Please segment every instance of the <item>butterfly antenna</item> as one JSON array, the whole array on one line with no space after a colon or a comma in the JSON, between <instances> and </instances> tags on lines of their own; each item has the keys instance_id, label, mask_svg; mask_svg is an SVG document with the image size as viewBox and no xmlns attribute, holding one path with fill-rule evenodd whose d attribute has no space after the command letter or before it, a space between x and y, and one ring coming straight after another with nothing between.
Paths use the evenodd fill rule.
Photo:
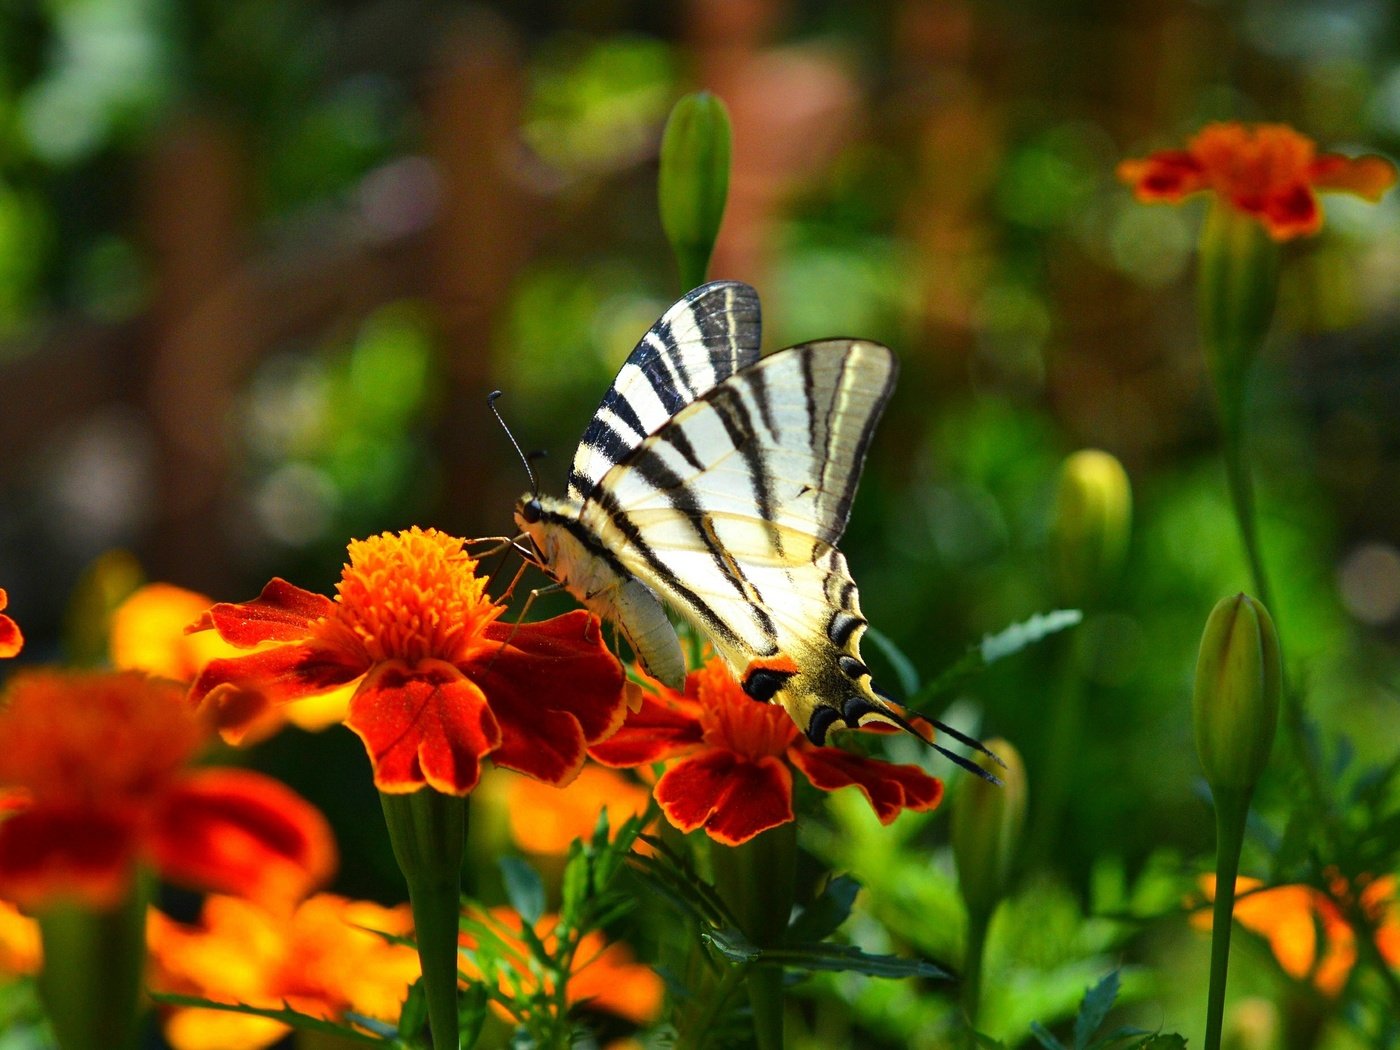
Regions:
<instances>
[{"instance_id":1,"label":"butterfly antenna","mask_svg":"<svg viewBox=\"0 0 1400 1050\"><path fill-rule=\"evenodd\" d=\"M1005 762L980 741L938 720L929 718L928 720L935 728L951 737L955 740L987 756L1003 768L1007 768Z\"/></svg>"},{"instance_id":2,"label":"butterfly antenna","mask_svg":"<svg viewBox=\"0 0 1400 1050\"><path fill-rule=\"evenodd\" d=\"M539 497L539 488L537 479L531 463L532 458L537 454L527 456L504 420L495 403L502 394L502 390L496 390L488 394L487 401L488 406L506 434L525 467L531 485L532 495Z\"/></svg>"},{"instance_id":3,"label":"butterfly antenna","mask_svg":"<svg viewBox=\"0 0 1400 1050\"><path fill-rule=\"evenodd\" d=\"M886 706L880 711L880 715L907 731L960 767L1000 787L1003 782L996 776L974 761L943 747L924 736L906 719ZM1004 767L1002 761L988 750L979 742L936 721L930 720L931 724L943 730L955 739L988 755Z\"/></svg>"}]
</instances>

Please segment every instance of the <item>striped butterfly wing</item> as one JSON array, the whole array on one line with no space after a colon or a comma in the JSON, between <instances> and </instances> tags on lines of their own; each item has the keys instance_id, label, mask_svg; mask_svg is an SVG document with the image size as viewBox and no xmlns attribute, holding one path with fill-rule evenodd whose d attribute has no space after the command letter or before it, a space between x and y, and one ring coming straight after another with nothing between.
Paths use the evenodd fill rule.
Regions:
<instances>
[{"instance_id":1,"label":"striped butterfly wing","mask_svg":"<svg viewBox=\"0 0 1400 1050\"><path fill-rule=\"evenodd\" d=\"M906 724L874 690L858 649L866 623L844 558L835 546L843 532L868 445L896 377L896 359L885 346L861 340L829 340L782 350L725 379L682 409L606 473L584 501L579 521L630 571L705 633L755 699L780 702L808 736L820 743L837 718L852 726L873 719Z\"/></svg>"},{"instance_id":2,"label":"striped butterfly wing","mask_svg":"<svg viewBox=\"0 0 1400 1050\"><path fill-rule=\"evenodd\" d=\"M731 375L753 364L759 357L761 318L758 296L752 287L736 281L717 281L695 288L674 304L646 334L626 360L583 435L575 455L568 483L568 497L580 502L612 468L686 406Z\"/></svg>"}]
</instances>

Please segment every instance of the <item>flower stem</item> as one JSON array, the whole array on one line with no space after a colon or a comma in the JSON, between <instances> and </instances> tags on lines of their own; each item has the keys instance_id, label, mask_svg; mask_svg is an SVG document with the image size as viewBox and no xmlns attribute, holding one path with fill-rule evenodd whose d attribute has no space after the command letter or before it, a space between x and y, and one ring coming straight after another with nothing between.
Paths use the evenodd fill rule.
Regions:
<instances>
[{"instance_id":1,"label":"flower stem","mask_svg":"<svg viewBox=\"0 0 1400 1050\"><path fill-rule=\"evenodd\" d=\"M961 1001L964 1015L969 1027L968 1036L968 1046L975 1046L980 1009L985 948L990 916L978 913L969 913L966 948L963 961L961 992Z\"/></svg>"},{"instance_id":2,"label":"flower stem","mask_svg":"<svg viewBox=\"0 0 1400 1050\"><path fill-rule=\"evenodd\" d=\"M1235 888L1244 836L1249 800L1249 793L1217 790L1215 796L1217 832L1216 876L1206 1034L1204 1044L1205 1050L1219 1050L1221 1040L1235 897Z\"/></svg>"},{"instance_id":3,"label":"flower stem","mask_svg":"<svg viewBox=\"0 0 1400 1050\"><path fill-rule=\"evenodd\" d=\"M145 929L150 880L138 875L127 898L108 910L94 910L72 904L60 904L41 913L38 920L45 962L37 980L37 988L60 1050L124 1050L134 1043L137 1029L139 998L146 957Z\"/></svg>"},{"instance_id":4,"label":"flower stem","mask_svg":"<svg viewBox=\"0 0 1400 1050\"><path fill-rule=\"evenodd\" d=\"M1248 562L1256 596L1277 620L1278 614L1262 555L1258 534L1252 476L1245 451L1242 424L1236 419L1223 419L1223 450L1229 490L1239 531Z\"/></svg>"},{"instance_id":5,"label":"flower stem","mask_svg":"<svg viewBox=\"0 0 1400 1050\"><path fill-rule=\"evenodd\" d=\"M411 794L381 793L380 798L394 854L407 882L423 978L434 1050L460 1050L458 1002L458 937L460 906L461 868L467 819L467 799L424 788Z\"/></svg>"}]
</instances>

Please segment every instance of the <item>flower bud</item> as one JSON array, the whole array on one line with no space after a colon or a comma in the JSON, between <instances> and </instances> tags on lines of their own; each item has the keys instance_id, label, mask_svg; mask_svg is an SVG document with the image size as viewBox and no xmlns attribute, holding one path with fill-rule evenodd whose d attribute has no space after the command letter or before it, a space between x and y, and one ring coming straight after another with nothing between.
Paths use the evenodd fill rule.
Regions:
<instances>
[{"instance_id":1,"label":"flower bud","mask_svg":"<svg viewBox=\"0 0 1400 1050\"><path fill-rule=\"evenodd\" d=\"M675 105L668 120L661 143L658 197L662 226L674 252L684 287L690 289L703 283L725 208L728 188L731 148L731 129L727 109L717 96L704 91L684 96Z\"/></svg>"},{"instance_id":2,"label":"flower bud","mask_svg":"<svg viewBox=\"0 0 1400 1050\"><path fill-rule=\"evenodd\" d=\"M1264 606L1243 593L1221 600L1211 612L1203 634L1197 666L1193 703L1193 717L1197 750L1207 780L1213 789L1249 793L1266 766L1273 742L1282 687L1280 651L1274 624Z\"/></svg>"},{"instance_id":3,"label":"flower bud","mask_svg":"<svg viewBox=\"0 0 1400 1050\"><path fill-rule=\"evenodd\" d=\"M963 779L953 804L951 839L962 894L970 912L987 917L1006 893L1024 823L1026 804L1026 780L1023 762L1018 752L1007 740L987 740L987 747L1004 761L1006 767L994 770L1003 782L998 785L978 777L968 776Z\"/></svg>"},{"instance_id":4,"label":"flower bud","mask_svg":"<svg viewBox=\"0 0 1400 1050\"><path fill-rule=\"evenodd\" d=\"M1054 527L1054 560L1060 599L1071 605L1080 605L1112 586L1119 573L1126 553L1131 521L1131 487L1121 462L1107 452L1091 449L1078 451L1066 459L1061 469L1057 494Z\"/></svg>"}]
</instances>

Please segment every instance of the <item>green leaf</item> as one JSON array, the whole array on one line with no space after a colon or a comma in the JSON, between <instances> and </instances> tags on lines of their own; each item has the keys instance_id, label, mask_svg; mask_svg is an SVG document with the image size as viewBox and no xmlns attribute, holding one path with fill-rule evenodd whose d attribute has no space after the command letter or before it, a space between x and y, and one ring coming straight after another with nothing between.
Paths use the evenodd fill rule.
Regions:
<instances>
[{"instance_id":1,"label":"green leaf","mask_svg":"<svg viewBox=\"0 0 1400 1050\"><path fill-rule=\"evenodd\" d=\"M862 637L872 642L890 664L896 675L902 695L911 696L918 692L920 684L920 675L911 660L885 633L869 625Z\"/></svg>"},{"instance_id":2,"label":"green leaf","mask_svg":"<svg viewBox=\"0 0 1400 1050\"><path fill-rule=\"evenodd\" d=\"M985 636L980 643L970 647L962 657L921 689L910 703L911 707L918 707L942 695L952 692L986 667L1050 636L1080 623L1083 613L1074 609L1063 609L1035 615L1027 620L1012 625L994 634Z\"/></svg>"},{"instance_id":3,"label":"green leaf","mask_svg":"<svg viewBox=\"0 0 1400 1050\"><path fill-rule=\"evenodd\" d=\"M949 972L925 960L867 953L857 947L825 943L794 945L762 952L760 961L789 968L818 971L857 972L868 976L888 978L920 977L930 979L952 979Z\"/></svg>"},{"instance_id":4,"label":"green leaf","mask_svg":"<svg viewBox=\"0 0 1400 1050\"><path fill-rule=\"evenodd\" d=\"M1095 1032L1099 1029L1116 999L1120 988L1119 971L1114 970L1086 992L1076 1019L1074 1030L1074 1050L1088 1050Z\"/></svg>"},{"instance_id":5,"label":"green leaf","mask_svg":"<svg viewBox=\"0 0 1400 1050\"><path fill-rule=\"evenodd\" d=\"M847 875L839 875L830 880L820 895L800 913L789 925L787 936L789 942L807 941L812 942L821 942L839 928L849 915L861 886L857 880Z\"/></svg>"},{"instance_id":6,"label":"green leaf","mask_svg":"<svg viewBox=\"0 0 1400 1050\"><path fill-rule=\"evenodd\" d=\"M1051 1032L1038 1022L1032 1022L1030 1027L1031 1033L1038 1043L1047 1050L1068 1050Z\"/></svg>"},{"instance_id":7,"label":"green leaf","mask_svg":"<svg viewBox=\"0 0 1400 1050\"><path fill-rule=\"evenodd\" d=\"M737 963L747 963L755 961L762 955L766 955L755 945L736 927L709 928L701 933L701 938L715 948L717 952L729 961Z\"/></svg>"},{"instance_id":8,"label":"green leaf","mask_svg":"<svg viewBox=\"0 0 1400 1050\"><path fill-rule=\"evenodd\" d=\"M1186 1038L1176 1033L1158 1033L1148 1037L1133 1046L1130 1050L1187 1050L1187 1042Z\"/></svg>"},{"instance_id":9,"label":"green leaf","mask_svg":"<svg viewBox=\"0 0 1400 1050\"><path fill-rule=\"evenodd\" d=\"M483 982L475 981L468 983L459 996L459 1011L462 1050L470 1050L478 1040L486 1019L489 994L487 987Z\"/></svg>"},{"instance_id":10,"label":"green leaf","mask_svg":"<svg viewBox=\"0 0 1400 1050\"><path fill-rule=\"evenodd\" d=\"M516 857L504 856L497 861L502 873L507 897L513 908L530 924L536 923L545 911L545 890L539 875L531 865Z\"/></svg>"},{"instance_id":11,"label":"green leaf","mask_svg":"<svg viewBox=\"0 0 1400 1050\"><path fill-rule=\"evenodd\" d=\"M232 1004L208 1000L199 997L169 993L149 992L151 999L160 1004L216 1010L270 1019L294 1028L338 1037L348 1041L371 1045L392 1046L398 1042L368 1033L356 1028L339 1024L299 1012L284 1004L280 1009L261 1008L242 1003Z\"/></svg>"},{"instance_id":12,"label":"green leaf","mask_svg":"<svg viewBox=\"0 0 1400 1050\"><path fill-rule=\"evenodd\" d=\"M560 911L561 921L570 926L578 926L590 888L592 869L591 859L580 840L576 839L571 843L561 883L561 902Z\"/></svg>"},{"instance_id":13,"label":"green leaf","mask_svg":"<svg viewBox=\"0 0 1400 1050\"><path fill-rule=\"evenodd\" d=\"M426 994L421 977L410 986L407 997L401 1008L397 1029L399 1038L406 1041L417 1037L422 1031L428 1020Z\"/></svg>"}]
</instances>

